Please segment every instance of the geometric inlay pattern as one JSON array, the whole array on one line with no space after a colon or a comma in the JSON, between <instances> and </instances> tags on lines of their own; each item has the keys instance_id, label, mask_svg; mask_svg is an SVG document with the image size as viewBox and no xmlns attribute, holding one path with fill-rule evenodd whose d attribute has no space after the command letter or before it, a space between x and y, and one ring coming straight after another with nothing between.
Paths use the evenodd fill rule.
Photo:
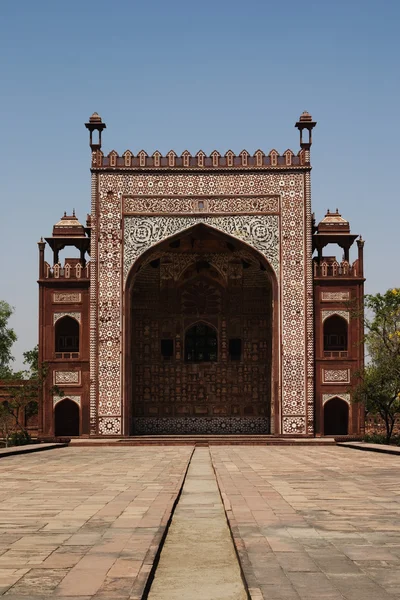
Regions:
<instances>
[{"instance_id":1,"label":"geometric inlay pattern","mask_svg":"<svg viewBox=\"0 0 400 600\"><path fill-rule=\"evenodd\" d=\"M264 417L204 417L188 417L176 418L172 417L160 418L155 418L137 417L135 420L135 434L171 434L179 432L180 428L184 433L201 434L205 434L209 433L214 434L222 433L243 434L256 433L261 434L269 432L269 419Z\"/></svg>"},{"instance_id":2,"label":"geometric inlay pattern","mask_svg":"<svg viewBox=\"0 0 400 600\"><path fill-rule=\"evenodd\" d=\"M313 392L312 356L314 343L312 327L312 294L307 298L307 287L313 286L305 247L309 207L305 210L305 172L283 172L266 170L253 172L228 171L224 172L143 172L137 171L93 174L99 181L95 186L97 199L92 206L92 220L91 253L94 285L91 289L91 327L97 326L96 336L91 336L91 366L92 378L90 414L91 424L97 421L98 433L120 435L122 428L122 380L124 353L122 324L123 272L127 273L138 256L162 239L202 222L239 239L263 254L273 267L278 276L279 295L275 309L280 312L280 340L283 354L277 357L280 381L277 387L281 389L281 432L286 433L306 433ZM142 196L146 199L153 197L185 201L190 198L219 199L223 197L278 196L280 201L279 214L249 215L232 214L231 205L227 215L212 215L165 216L153 209L154 216L125 216L125 236L123 236L123 198Z\"/></svg>"}]
</instances>

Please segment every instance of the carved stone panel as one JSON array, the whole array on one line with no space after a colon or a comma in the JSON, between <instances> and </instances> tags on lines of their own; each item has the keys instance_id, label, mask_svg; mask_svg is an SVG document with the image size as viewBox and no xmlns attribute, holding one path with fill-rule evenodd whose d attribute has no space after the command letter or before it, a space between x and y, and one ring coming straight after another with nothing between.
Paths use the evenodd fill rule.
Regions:
<instances>
[{"instance_id":1,"label":"carved stone panel","mask_svg":"<svg viewBox=\"0 0 400 600\"><path fill-rule=\"evenodd\" d=\"M323 405L330 400L334 398L339 398L343 400L349 404L350 406L350 393L345 393L339 392L337 393L323 394L322 397L322 401Z\"/></svg>"},{"instance_id":2,"label":"carved stone panel","mask_svg":"<svg viewBox=\"0 0 400 600\"><path fill-rule=\"evenodd\" d=\"M188 197L184 198L180 197L176 198L164 197L158 198L146 197L124 198L123 210L125 214L177 213L182 214L187 213L191 214L196 213L245 213L258 214L275 213L279 212L279 197L275 196L256 197L252 196L248 197L243 196L237 197L224 197L216 198L192 198Z\"/></svg>"},{"instance_id":3,"label":"carved stone panel","mask_svg":"<svg viewBox=\"0 0 400 600\"><path fill-rule=\"evenodd\" d=\"M80 385L81 381L81 371L54 371L54 385Z\"/></svg>"},{"instance_id":4,"label":"carved stone panel","mask_svg":"<svg viewBox=\"0 0 400 600\"><path fill-rule=\"evenodd\" d=\"M350 369L323 369L323 383L350 383Z\"/></svg>"},{"instance_id":5,"label":"carved stone panel","mask_svg":"<svg viewBox=\"0 0 400 600\"><path fill-rule=\"evenodd\" d=\"M53 324L54 324L60 319L66 316L68 316L74 318L80 323L81 323L81 313L79 312L57 312L53 314Z\"/></svg>"},{"instance_id":6,"label":"carved stone panel","mask_svg":"<svg viewBox=\"0 0 400 600\"><path fill-rule=\"evenodd\" d=\"M80 406L81 404L81 396L79 395L74 395L62 396L54 395L53 398L53 406L62 401L68 399L74 402Z\"/></svg>"},{"instance_id":7,"label":"carved stone panel","mask_svg":"<svg viewBox=\"0 0 400 600\"><path fill-rule=\"evenodd\" d=\"M81 293L71 293L64 292L60 293L54 293L53 296L53 302L56 303L60 304L64 303L67 304L71 304L80 303L82 299L82 297Z\"/></svg>"},{"instance_id":8,"label":"carved stone panel","mask_svg":"<svg viewBox=\"0 0 400 600\"><path fill-rule=\"evenodd\" d=\"M279 217L275 215L268 215L264 216L199 217L173 217L161 216L155 217L127 216L124 220L124 276L127 276L131 267L137 258L152 246L199 223L203 223L215 228L243 241L253 247L264 255L277 274L279 273Z\"/></svg>"},{"instance_id":9,"label":"carved stone panel","mask_svg":"<svg viewBox=\"0 0 400 600\"><path fill-rule=\"evenodd\" d=\"M321 300L324 301L330 302L343 301L348 301L350 298L350 292L348 291L344 291L340 292L321 292Z\"/></svg>"},{"instance_id":10,"label":"carved stone panel","mask_svg":"<svg viewBox=\"0 0 400 600\"><path fill-rule=\"evenodd\" d=\"M323 310L321 311L322 317L322 322L323 322L328 318L334 315L335 315L339 316L343 318L349 323L350 321L350 312L345 310Z\"/></svg>"}]
</instances>

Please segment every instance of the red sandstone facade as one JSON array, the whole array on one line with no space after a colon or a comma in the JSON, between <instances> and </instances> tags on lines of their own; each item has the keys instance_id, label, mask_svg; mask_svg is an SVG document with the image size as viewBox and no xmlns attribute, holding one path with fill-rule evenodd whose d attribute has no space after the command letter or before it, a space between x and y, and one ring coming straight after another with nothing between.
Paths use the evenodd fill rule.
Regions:
<instances>
[{"instance_id":1,"label":"red sandstone facade","mask_svg":"<svg viewBox=\"0 0 400 600\"><path fill-rule=\"evenodd\" d=\"M84 228L75 216L64 215L46 241L52 253L50 262L45 262L45 241L39 241L39 359L50 364L52 378L44 392L39 417L39 435L121 436L164 433L261 433L308 436L362 432L363 418L360 407L351 403L351 384L363 361L361 319L355 315L363 307L363 240L357 239L358 259L350 264L350 249L357 236L351 234L349 224L337 213L329 213L316 228L311 214L310 165L311 134L316 122L305 112L296 125L300 131L300 152L270 153L211 154L183 152L182 156L125 152L121 157L114 150L104 157L100 138L105 126L96 112L85 126L89 129L92 154L92 209ZM324 255L325 245L334 243L344 250L343 261ZM60 260L60 253L71 246L79 250L80 258ZM54 384L63 390L62 397L54 397L49 389Z\"/></svg>"}]
</instances>

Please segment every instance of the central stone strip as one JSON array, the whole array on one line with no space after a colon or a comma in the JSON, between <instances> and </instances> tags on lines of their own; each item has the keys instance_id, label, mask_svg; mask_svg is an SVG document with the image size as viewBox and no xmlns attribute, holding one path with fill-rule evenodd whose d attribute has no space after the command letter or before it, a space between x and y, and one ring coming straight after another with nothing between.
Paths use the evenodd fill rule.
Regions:
<instances>
[{"instance_id":1,"label":"central stone strip","mask_svg":"<svg viewBox=\"0 0 400 600\"><path fill-rule=\"evenodd\" d=\"M180 499L174 514L149 595L149 600L172 600L186 598L193 600L247 600L247 594L244 588L237 559L228 527L213 469L208 448L197 448L193 455Z\"/></svg>"}]
</instances>

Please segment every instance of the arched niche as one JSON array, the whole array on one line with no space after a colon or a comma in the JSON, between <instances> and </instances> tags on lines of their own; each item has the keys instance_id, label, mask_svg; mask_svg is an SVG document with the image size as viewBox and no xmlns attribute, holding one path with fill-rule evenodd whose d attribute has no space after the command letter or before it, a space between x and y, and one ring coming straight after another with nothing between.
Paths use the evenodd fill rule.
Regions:
<instances>
[{"instance_id":1,"label":"arched niche","mask_svg":"<svg viewBox=\"0 0 400 600\"><path fill-rule=\"evenodd\" d=\"M326 402L324 405L324 435L347 435L349 427L349 404L344 400L338 397L334 397Z\"/></svg>"},{"instance_id":2,"label":"arched niche","mask_svg":"<svg viewBox=\"0 0 400 600\"><path fill-rule=\"evenodd\" d=\"M79 353L80 349L80 326L78 321L74 317L67 315L66 315L56 320L54 327L55 345L55 353L63 353L68 352Z\"/></svg>"},{"instance_id":3,"label":"arched niche","mask_svg":"<svg viewBox=\"0 0 400 600\"><path fill-rule=\"evenodd\" d=\"M348 351L348 324L345 318L337 314L333 314L323 321L323 346L324 352L341 352Z\"/></svg>"},{"instance_id":4,"label":"arched niche","mask_svg":"<svg viewBox=\"0 0 400 600\"><path fill-rule=\"evenodd\" d=\"M56 403L54 409L55 436L79 436L80 432L80 408L76 401L69 399L71 398L66 397Z\"/></svg>"},{"instance_id":5,"label":"arched niche","mask_svg":"<svg viewBox=\"0 0 400 600\"><path fill-rule=\"evenodd\" d=\"M266 433L279 430L279 412L277 393L279 388L278 333L278 286L275 273L264 256L241 241L204 224L199 224L164 240L148 250L135 262L127 278L124 299L125 414L129 416L131 434L145 433L244 432ZM216 361L187 360L187 333L200 323L207 328L206 339L215 340L217 351ZM139 422L147 422L148 430L138 429Z\"/></svg>"}]
</instances>

